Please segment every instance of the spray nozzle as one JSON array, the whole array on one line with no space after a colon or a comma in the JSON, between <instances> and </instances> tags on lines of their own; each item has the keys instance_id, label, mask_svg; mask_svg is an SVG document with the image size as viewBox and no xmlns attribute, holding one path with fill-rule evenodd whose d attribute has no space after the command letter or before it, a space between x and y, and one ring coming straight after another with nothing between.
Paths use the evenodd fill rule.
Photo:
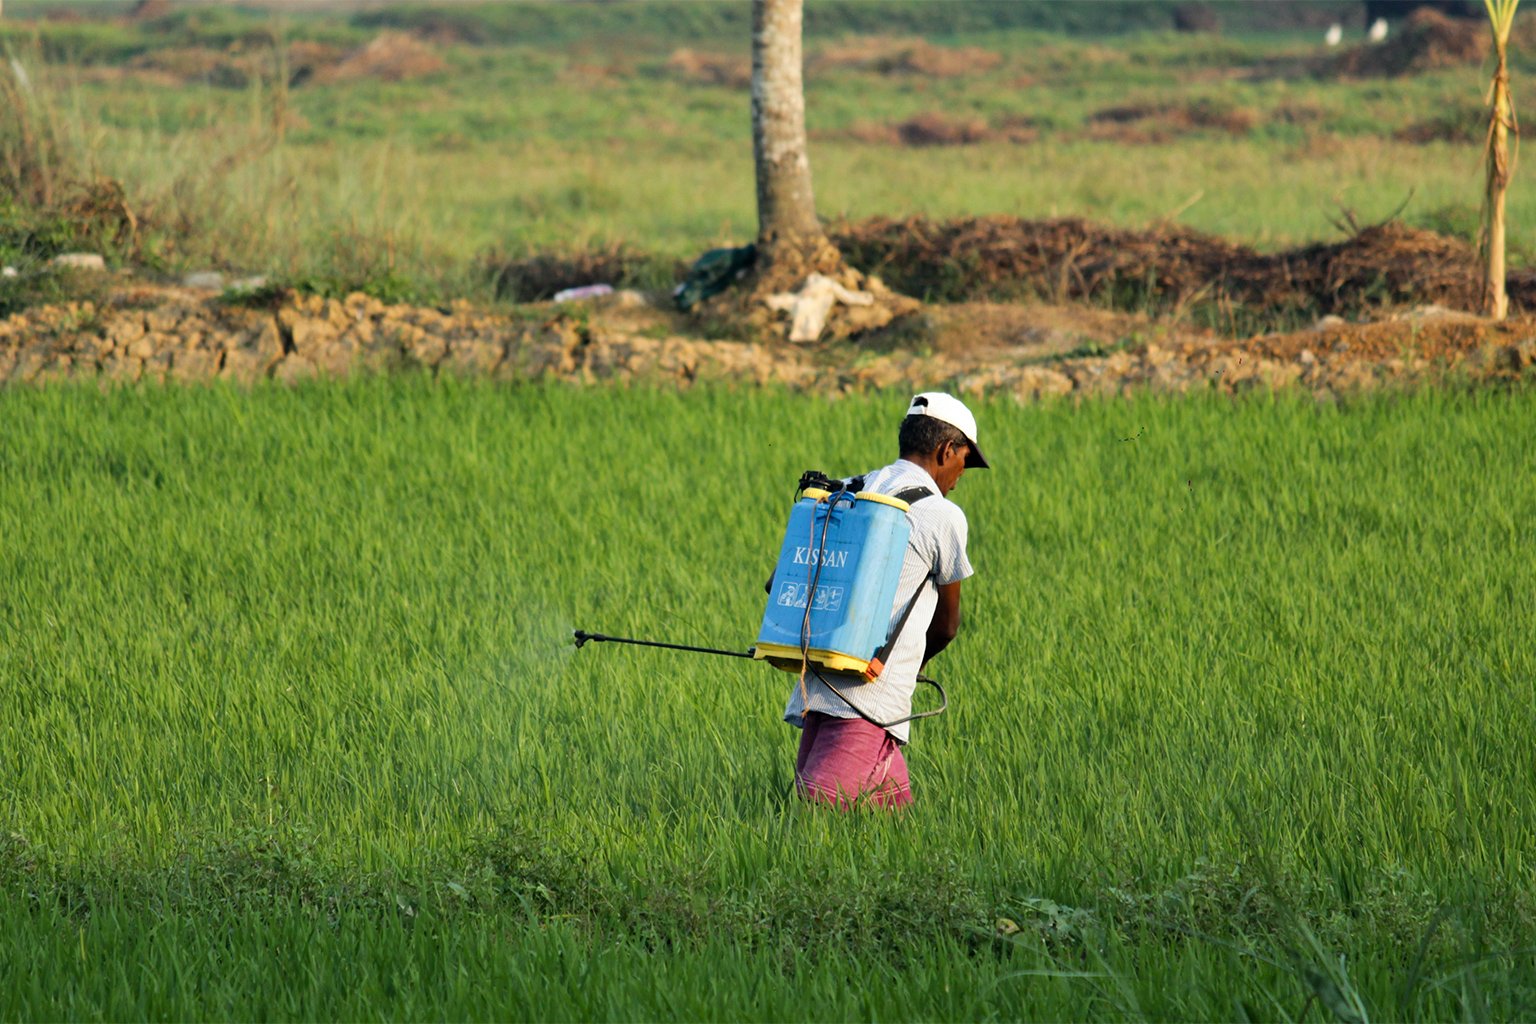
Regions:
<instances>
[{"instance_id":1,"label":"spray nozzle","mask_svg":"<svg viewBox=\"0 0 1536 1024\"><path fill-rule=\"evenodd\" d=\"M582 630L575 630L573 636L575 648L579 650L588 642L598 638Z\"/></svg>"}]
</instances>

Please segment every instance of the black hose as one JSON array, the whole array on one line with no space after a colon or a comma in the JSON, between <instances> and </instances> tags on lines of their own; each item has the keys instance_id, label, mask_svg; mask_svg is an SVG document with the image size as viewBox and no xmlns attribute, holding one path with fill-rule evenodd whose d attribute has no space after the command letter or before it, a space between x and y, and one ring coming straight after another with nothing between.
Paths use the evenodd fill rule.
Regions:
<instances>
[{"instance_id":1,"label":"black hose","mask_svg":"<svg viewBox=\"0 0 1536 1024\"><path fill-rule=\"evenodd\" d=\"M878 721L863 711L841 691L824 677L813 666L810 671L819 681L838 697L863 720L882 729L887 729L919 719L937 716L947 710L947 694L937 680L919 673L915 681L929 684L939 692L941 702L938 708L913 714L888 722Z\"/></svg>"}]
</instances>

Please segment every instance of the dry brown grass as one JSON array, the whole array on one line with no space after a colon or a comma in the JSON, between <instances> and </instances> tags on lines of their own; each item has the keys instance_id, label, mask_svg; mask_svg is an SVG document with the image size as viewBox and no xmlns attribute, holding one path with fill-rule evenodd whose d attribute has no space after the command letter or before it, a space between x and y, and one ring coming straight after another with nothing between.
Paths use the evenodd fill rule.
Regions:
<instances>
[{"instance_id":1,"label":"dry brown grass","mask_svg":"<svg viewBox=\"0 0 1536 1024\"><path fill-rule=\"evenodd\" d=\"M740 89L749 87L751 82L751 62L748 57L739 55L725 55L680 48L670 55L665 65L668 73L682 80L694 83Z\"/></svg>"},{"instance_id":2,"label":"dry brown grass","mask_svg":"<svg viewBox=\"0 0 1536 1024\"><path fill-rule=\"evenodd\" d=\"M878 36L855 36L819 48L808 61L808 71L813 74L845 70L872 72L887 75L911 75L945 78L984 73L1002 64L1001 54L978 47L939 47L921 39Z\"/></svg>"}]
</instances>

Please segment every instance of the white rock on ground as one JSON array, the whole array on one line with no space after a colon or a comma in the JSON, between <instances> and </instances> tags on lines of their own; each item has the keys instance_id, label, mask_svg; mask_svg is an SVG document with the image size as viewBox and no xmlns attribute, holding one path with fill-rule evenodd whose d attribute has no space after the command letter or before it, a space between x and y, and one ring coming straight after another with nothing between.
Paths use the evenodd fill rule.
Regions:
<instances>
[{"instance_id":1,"label":"white rock on ground","mask_svg":"<svg viewBox=\"0 0 1536 1024\"><path fill-rule=\"evenodd\" d=\"M83 271L105 271L106 267L104 259L100 254L90 253L64 253L56 256L50 261L50 265L63 269Z\"/></svg>"},{"instance_id":2,"label":"white rock on ground","mask_svg":"<svg viewBox=\"0 0 1536 1024\"><path fill-rule=\"evenodd\" d=\"M225 279L223 274L215 271L201 271L187 274L183 279L182 284L185 288L202 290L217 291L224 289Z\"/></svg>"}]
</instances>

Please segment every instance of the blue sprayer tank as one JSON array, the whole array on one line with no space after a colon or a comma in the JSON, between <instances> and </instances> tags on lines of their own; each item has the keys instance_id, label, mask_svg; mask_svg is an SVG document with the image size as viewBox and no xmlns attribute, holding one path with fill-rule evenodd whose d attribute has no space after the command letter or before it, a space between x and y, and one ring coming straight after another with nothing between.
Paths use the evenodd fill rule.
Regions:
<instances>
[{"instance_id":1,"label":"blue sprayer tank","mask_svg":"<svg viewBox=\"0 0 1536 1024\"><path fill-rule=\"evenodd\" d=\"M807 489L793 506L773 576L772 587L753 655L786 670L799 671L804 648L806 660L832 671L862 673L872 678L882 668L874 658L886 641L910 532L906 501L867 491L830 494L827 490ZM808 598L810 605L807 636L803 636ZM815 595L809 594L813 576L816 580Z\"/></svg>"}]
</instances>

